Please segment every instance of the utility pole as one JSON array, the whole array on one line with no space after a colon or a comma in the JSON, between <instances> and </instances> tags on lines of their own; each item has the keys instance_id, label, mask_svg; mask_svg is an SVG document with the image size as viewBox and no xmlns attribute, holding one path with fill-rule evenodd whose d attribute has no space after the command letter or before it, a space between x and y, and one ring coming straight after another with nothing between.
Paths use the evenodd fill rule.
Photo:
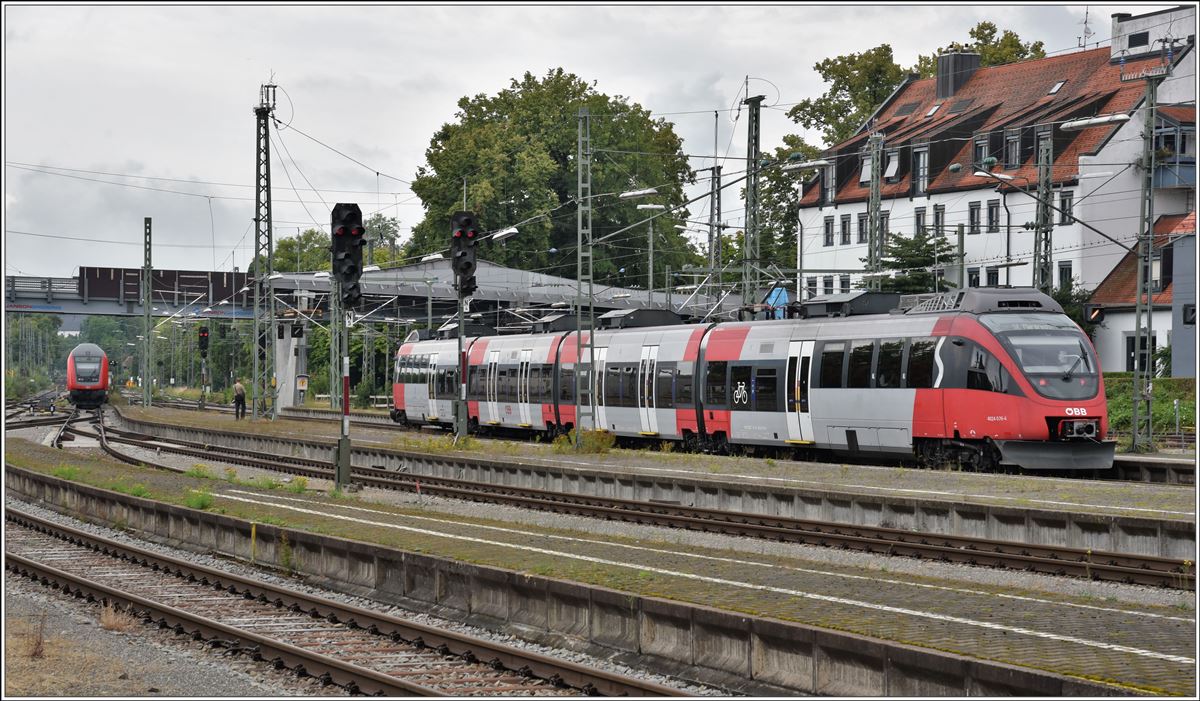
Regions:
<instances>
[{"instance_id":1,"label":"utility pole","mask_svg":"<svg viewBox=\"0 0 1200 701\"><path fill-rule=\"evenodd\" d=\"M144 265L142 271L143 339L144 348L141 366L142 388L142 402L144 407L150 407L152 403L152 317L152 260L151 255L152 245L152 221L151 217L144 217Z\"/></svg>"},{"instance_id":2,"label":"utility pole","mask_svg":"<svg viewBox=\"0 0 1200 701\"><path fill-rule=\"evenodd\" d=\"M341 394L338 390L339 371L340 367L341 338L344 334L341 304L341 287L336 277L331 274L330 281L329 307L330 355L329 371L330 375L330 406L333 411L341 408Z\"/></svg>"},{"instance_id":3,"label":"utility pole","mask_svg":"<svg viewBox=\"0 0 1200 701\"><path fill-rule=\"evenodd\" d=\"M263 417L273 419L275 412L274 385L275 309L272 286L273 262L271 199L269 120L275 106L275 85L267 84L260 87L260 103L254 110L257 126L256 165L255 256L255 348L252 389L252 419ZM266 409L270 397L270 410Z\"/></svg>"},{"instance_id":4,"label":"utility pole","mask_svg":"<svg viewBox=\"0 0 1200 701\"><path fill-rule=\"evenodd\" d=\"M1033 278L1033 287L1048 295L1053 292L1052 245L1052 236L1053 220L1049 200L1051 196L1051 170L1053 139L1048 135L1038 141L1038 189L1034 245Z\"/></svg>"},{"instance_id":5,"label":"utility pole","mask_svg":"<svg viewBox=\"0 0 1200 701\"><path fill-rule=\"evenodd\" d=\"M747 171L749 175L746 186L746 207L742 275L743 305L753 304L759 287L758 268L760 261L760 244L758 226L758 175L760 155L760 108L765 96L746 97L742 104L749 105L747 152Z\"/></svg>"},{"instance_id":6,"label":"utility pole","mask_svg":"<svg viewBox=\"0 0 1200 701\"><path fill-rule=\"evenodd\" d=\"M1141 218L1138 242L1137 291L1135 310L1134 377L1132 403L1132 435L1131 450L1135 452L1148 452L1154 450L1152 431L1152 385L1154 373L1153 346L1153 278L1152 273L1154 208L1153 210L1154 138L1158 76L1148 76L1146 80L1145 112L1146 116L1142 160L1143 172L1140 210Z\"/></svg>"},{"instance_id":7,"label":"utility pole","mask_svg":"<svg viewBox=\"0 0 1200 701\"><path fill-rule=\"evenodd\" d=\"M711 271L717 267L716 249L718 237L718 230L717 226L719 219L721 191L719 187L721 167L718 161L719 149L719 113L714 110L714 163L711 170L710 193L710 213L708 243L708 267ZM705 294L712 298L711 272Z\"/></svg>"},{"instance_id":8,"label":"utility pole","mask_svg":"<svg viewBox=\"0 0 1200 701\"><path fill-rule=\"evenodd\" d=\"M581 447L585 416L594 423L595 414L593 393L590 388L590 374L585 376L583 359L585 343L588 355L588 373L594 366L594 318L592 222L591 179L590 113L588 107L581 107L578 112L577 137L577 266L576 323L575 339L576 359L574 376L575 424L575 446L577 450ZM587 309L586 318L584 312L585 297ZM583 396L586 391L586 402Z\"/></svg>"},{"instance_id":9,"label":"utility pole","mask_svg":"<svg viewBox=\"0 0 1200 701\"><path fill-rule=\"evenodd\" d=\"M882 266L885 232L881 232L881 179L882 173L883 135L879 133L874 133L869 136L868 142L871 158L870 188L868 210L868 269L867 290L880 290L882 286Z\"/></svg>"}]
</instances>

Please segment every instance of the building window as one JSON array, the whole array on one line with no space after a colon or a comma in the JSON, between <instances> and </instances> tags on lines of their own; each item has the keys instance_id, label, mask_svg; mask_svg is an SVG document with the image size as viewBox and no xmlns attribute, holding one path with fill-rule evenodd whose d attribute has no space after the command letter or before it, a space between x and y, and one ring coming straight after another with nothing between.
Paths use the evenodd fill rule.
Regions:
<instances>
[{"instance_id":1,"label":"building window","mask_svg":"<svg viewBox=\"0 0 1200 701\"><path fill-rule=\"evenodd\" d=\"M1128 48L1147 46L1149 43L1149 31L1130 34L1129 36L1128 43Z\"/></svg>"},{"instance_id":2,"label":"building window","mask_svg":"<svg viewBox=\"0 0 1200 701\"><path fill-rule=\"evenodd\" d=\"M975 145L975 165L980 168L986 167L984 162L989 156L989 146L988 141L984 140L985 141L977 141Z\"/></svg>"},{"instance_id":3,"label":"building window","mask_svg":"<svg viewBox=\"0 0 1200 701\"><path fill-rule=\"evenodd\" d=\"M986 268L986 284L990 287L999 285L999 267L990 266Z\"/></svg>"},{"instance_id":4,"label":"building window","mask_svg":"<svg viewBox=\"0 0 1200 701\"><path fill-rule=\"evenodd\" d=\"M817 278L814 276L807 278L807 282L808 298L811 299L817 296Z\"/></svg>"},{"instance_id":5,"label":"building window","mask_svg":"<svg viewBox=\"0 0 1200 701\"><path fill-rule=\"evenodd\" d=\"M1060 210L1060 224L1070 224L1074 223L1073 214L1073 192L1069 191L1062 191L1060 194L1060 201L1059 206Z\"/></svg>"},{"instance_id":6,"label":"building window","mask_svg":"<svg viewBox=\"0 0 1200 701\"><path fill-rule=\"evenodd\" d=\"M977 234L981 233L981 203L977 201L969 203L968 216L968 234Z\"/></svg>"},{"instance_id":7,"label":"building window","mask_svg":"<svg viewBox=\"0 0 1200 701\"><path fill-rule=\"evenodd\" d=\"M863 155L861 159L861 167L859 183L861 184L870 182L872 165L872 157L869 155Z\"/></svg>"},{"instance_id":8,"label":"building window","mask_svg":"<svg viewBox=\"0 0 1200 701\"><path fill-rule=\"evenodd\" d=\"M823 170L824 204L833 204L835 199L836 191L836 165L829 165Z\"/></svg>"},{"instance_id":9,"label":"building window","mask_svg":"<svg viewBox=\"0 0 1200 701\"><path fill-rule=\"evenodd\" d=\"M1019 133L1013 133L1008 135L1006 140L1005 161L1005 169L1014 169L1020 167L1020 137Z\"/></svg>"},{"instance_id":10,"label":"building window","mask_svg":"<svg viewBox=\"0 0 1200 701\"><path fill-rule=\"evenodd\" d=\"M841 216L840 227L840 243L843 245L849 245L851 242L851 215L846 214Z\"/></svg>"},{"instance_id":11,"label":"building window","mask_svg":"<svg viewBox=\"0 0 1200 701\"><path fill-rule=\"evenodd\" d=\"M889 236L889 222L890 212L880 212L879 229L879 234L881 243L886 243Z\"/></svg>"},{"instance_id":12,"label":"building window","mask_svg":"<svg viewBox=\"0 0 1200 701\"><path fill-rule=\"evenodd\" d=\"M914 175L913 179L915 195L921 195L926 193L928 186L928 158L929 154L927 150L914 151Z\"/></svg>"},{"instance_id":13,"label":"building window","mask_svg":"<svg viewBox=\"0 0 1200 701\"><path fill-rule=\"evenodd\" d=\"M868 214L858 214L857 227L857 243L864 244L868 242Z\"/></svg>"},{"instance_id":14,"label":"building window","mask_svg":"<svg viewBox=\"0 0 1200 701\"><path fill-rule=\"evenodd\" d=\"M926 118L931 117L937 112L941 105L941 103L935 103L931 108L926 114Z\"/></svg>"},{"instance_id":15,"label":"building window","mask_svg":"<svg viewBox=\"0 0 1200 701\"><path fill-rule=\"evenodd\" d=\"M847 274L842 274L844 275L840 275L840 291L843 293L849 293L851 289L851 276Z\"/></svg>"},{"instance_id":16,"label":"building window","mask_svg":"<svg viewBox=\"0 0 1200 701\"><path fill-rule=\"evenodd\" d=\"M926 232L926 211L924 207L914 209L914 233L918 235L924 235Z\"/></svg>"},{"instance_id":17,"label":"building window","mask_svg":"<svg viewBox=\"0 0 1200 701\"><path fill-rule=\"evenodd\" d=\"M823 287L825 295L829 295L833 294L834 290L834 280L833 276L829 275L823 277Z\"/></svg>"},{"instance_id":18,"label":"building window","mask_svg":"<svg viewBox=\"0 0 1200 701\"><path fill-rule=\"evenodd\" d=\"M1065 80L1059 81L1049 90L1048 94L1053 95L1057 93L1065 84Z\"/></svg>"},{"instance_id":19,"label":"building window","mask_svg":"<svg viewBox=\"0 0 1200 701\"><path fill-rule=\"evenodd\" d=\"M1059 278L1059 289L1070 289L1072 282L1072 262L1068 260L1069 261L1059 261L1057 265Z\"/></svg>"},{"instance_id":20,"label":"building window","mask_svg":"<svg viewBox=\"0 0 1200 701\"><path fill-rule=\"evenodd\" d=\"M1162 255L1160 250L1153 253L1151 263L1151 279L1153 292L1157 293L1163 291L1162 260Z\"/></svg>"},{"instance_id":21,"label":"building window","mask_svg":"<svg viewBox=\"0 0 1200 701\"><path fill-rule=\"evenodd\" d=\"M897 176L899 164L899 151L891 151L887 153L886 169L884 173L884 178L889 179L893 179Z\"/></svg>"},{"instance_id":22,"label":"building window","mask_svg":"<svg viewBox=\"0 0 1200 701\"><path fill-rule=\"evenodd\" d=\"M833 217L824 217L824 238L823 243L826 247L834 245L834 221Z\"/></svg>"},{"instance_id":23,"label":"building window","mask_svg":"<svg viewBox=\"0 0 1200 701\"><path fill-rule=\"evenodd\" d=\"M987 232L992 233L999 232L1000 228L1000 202L997 200L988 201L987 220Z\"/></svg>"},{"instance_id":24,"label":"building window","mask_svg":"<svg viewBox=\"0 0 1200 701\"><path fill-rule=\"evenodd\" d=\"M973 267L968 269L967 287L979 287L980 281L980 269L977 267Z\"/></svg>"},{"instance_id":25,"label":"building window","mask_svg":"<svg viewBox=\"0 0 1200 701\"><path fill-rule=\"evenodd\" d=\"M945 205L936 205L934 209L934 217L933 226L934 232L940 235L944 233L945 219Z\"/></svg>"}]
</instances>

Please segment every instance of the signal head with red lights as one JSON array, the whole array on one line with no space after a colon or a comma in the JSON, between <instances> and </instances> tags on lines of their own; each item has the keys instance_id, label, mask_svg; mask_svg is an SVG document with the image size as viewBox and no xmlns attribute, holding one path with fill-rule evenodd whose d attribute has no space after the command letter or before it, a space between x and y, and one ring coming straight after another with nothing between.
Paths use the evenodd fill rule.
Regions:
<instances>
[{"instance_id":1,"label":"signal head with red lights","mask_svg":"<svg viewBox=\"0 0 1200 701\"><path fill-rule=\"evenodd\" d=\"M343 304L349 307L357 303L361 297L361 290L359 280L362 270L362 247L365 242L361 210L357 204L349 203L337 203L331 212L332 266L333 276L341 286Z\"/></svg>"},{"instance_id":2,"label":"signal head with red lights","mask_svg":"<svg viewBox=\"0 0 1200 701\"><path fill-rule=\"evenodd\" d=\"M475 248L478 237L478 221L474 214L468 211L460 211L454 213L451 220L451 256L452 266L457 280L460 293L464 296L472 294L476 288L474 274L477 266Z\"/></svg>"}]
</instances>

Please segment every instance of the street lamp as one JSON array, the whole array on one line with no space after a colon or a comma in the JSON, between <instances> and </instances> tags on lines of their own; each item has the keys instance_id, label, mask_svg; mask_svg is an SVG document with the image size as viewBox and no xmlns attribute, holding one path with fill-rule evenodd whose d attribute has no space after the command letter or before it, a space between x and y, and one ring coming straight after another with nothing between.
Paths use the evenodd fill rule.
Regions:
<instances>
[{"instance_id":1,"label":"street lamp","mask_svg":"<svg viewBox=\"0 0 1200 701\"><path fill-rule=\"evenodd\" d=\"M782 167L781 171L785 172L822 167L830 165L829 161L824 159L820 159L816 160L790 164Z\"/></svg>"},{"instance_id":2,"label":"street lamp","mask_svg":"<svg viewBox=\"0 0 1200 701\"><path fill-rule=\"evenodd\" d=\"M516 227L510 227L492 235L491 240L494 242L498 242L503 241L520 233Z\"/></svg>"},{"instance_id":3,"label":"street lamp","mask_svg":"<svg viewBox=\"0 0 1200 701\"><path fill-rule=\"evenodd\" d=\"M618 199L631 199L646 196L658 194L656 188L651 187L645 189L623 192L618 195Z\"/></svg>"},{"instance_id":4,"label":"street lamp","mask_svg":"<svg viewBox=\"0 0 1200 701\"><path fill-rule=\"evenodd\" d=\"M421 258L421 262L431 262L436 261L443 260L443 255L440 253L435 253L433 254L429 254Z\"/></svg>"},{"instance_id":5,"label":"street lamp","mask_svg":"<svg viewBox=\"0 0 1200 701\"><path fill-rule=\"evenodd\" d=\"M1128 114L1110 114L1089 118L1085 118L1069 121L1062 124L1059 128L1063 131L1078 131L1086 128L1108 124L1126 122L1131 118Z\"/></svg>"},{"instance_id":6,"label":"street lamp","mask_svg":"<svg viewBox=\"0 0 1200 701\"><path fill-rule=\"evenodd\" d=\"M653 217L649 220L648 249L647 293L648 299L648 306L653 304L654 277L653 258L654 244ZM666 206L661 204L640 204L636 206L637 210L661 211L666 209Z\"/></svg>"}]
</instances>

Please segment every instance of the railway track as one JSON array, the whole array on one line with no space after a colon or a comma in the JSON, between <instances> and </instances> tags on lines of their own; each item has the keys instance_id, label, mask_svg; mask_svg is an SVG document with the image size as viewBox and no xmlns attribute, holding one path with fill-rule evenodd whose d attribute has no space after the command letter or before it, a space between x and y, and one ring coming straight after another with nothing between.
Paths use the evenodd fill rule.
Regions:
<instances>
[{"instance_id":1,"label":"railway track","mask_svg":"<svg viewBox=\"0 0 1200 701\"><path fill-rule=\"evenodd\" d=\"M1191 487L1195 486L1195 466L1193 461L1154 459L1143 456L1120 454L1111 469L1106 471L1081 472L1069 471L1053 476L1108 481L1150 482ZM351 413L350 418L352 424L366 428L392 431L411 432L418 429L393 423L384 415L361 414ZM304 415L284 410L280 417L291 421L327 422L341 422L341 412L312 409L305 409L312 415ZM196 402L181 400L161 400L156 404L170 408L189 410L202 410ZM232 413L233 407L209 404L203 410ZM844 462L847 458L841 457L838 462Z\"/></svg>"},{"instance_id":2,"label":"railway track","mask_svg":"<svg viewBox=\"0 0 1200 701\"><path fill-rule=\"evenodd\" d=\"M67 594L124 610L144 621L240 654L342 687L355 694L422 696L683 696L679 690L480 639L443 630L217 570L107 539L6 507L6 568Z\"/></svg>"},{"instance_id":3,"label":"railway track","mask_svg":"<svg viewBox=\"0 0 1200 701\"><path fill-rule=\"evenodd\" d=\"M702 508L670 503L628 500L474 482L468 480L414 475L372 468L354 467L350 478L359 485L494 504L665 527L686 529L915 558L1187 590L1195 590L1195 563L1190 561L959 536ZM117 458L130 463L154 464L116 451L109 443L118 442L152 450L161 450L313 478L334 479L334 470L325 462L300 457L268 456L251 451L185 441L152 438L99 426L96 436L105 450Z\"/></svg>"}]
</instances>

